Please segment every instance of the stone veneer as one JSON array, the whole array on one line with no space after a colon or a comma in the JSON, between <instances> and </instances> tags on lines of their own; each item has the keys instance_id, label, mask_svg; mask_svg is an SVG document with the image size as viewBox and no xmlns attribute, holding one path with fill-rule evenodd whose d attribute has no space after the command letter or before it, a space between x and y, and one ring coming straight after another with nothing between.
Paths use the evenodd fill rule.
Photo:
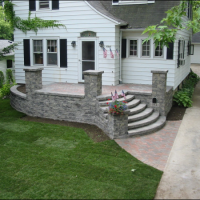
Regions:
<instances>
[{"instance_id":1,"label":"stone veneer","mask_svg":"<svg viewBox=\"0 0 200 200\"><path fill-rule=\"evenodd\" d=\"M24 69L25 73L26 88L27 94L23 94L17 90L18 85L11 88L11 106L17 110L26 114L30 116L54 119L57 120L61 120L79 122L97 125L100 128L112 138L117 138L121 137L127 133L128 129L128 114L129 110L126 111L125 115L121 116L117 116L109 115L107 120L100 108L99 102L97 96L102 95L102 77L103 71L90 70L83 72L85 81L84 85L85 89L85 95L77 95L57 93L48 93L40 91L42 88L42 72L43 68L36 68L30 67ZM148 106L152 106L162 114L160 115L165 115L171 107L171 96L172 98L171 92L167 93L162 91L166 91L166 73L160 72L156 72L153 76L153 83L152 94L144 95L138 94L144 103L146 101ZM156 97L158 101L158 105L154 106L151 102L153 97ZM136 93L135 95L137 99L138 98Z\"/></svg>"}]
</instances>

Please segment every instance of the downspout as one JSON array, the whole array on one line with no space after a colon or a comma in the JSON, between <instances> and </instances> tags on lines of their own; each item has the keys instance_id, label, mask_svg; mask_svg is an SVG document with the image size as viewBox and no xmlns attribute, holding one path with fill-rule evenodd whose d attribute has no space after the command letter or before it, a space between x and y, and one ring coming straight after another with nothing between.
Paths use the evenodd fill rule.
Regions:
<instances>
[{"instance_id":1,"label":"downspout","mask_svg":"<svg viewBox=\"0 0 200 200\"><path fill-rule=\"evenodd\" d=\"M120 53L119 56L119 84L123 83L122 82L122 74L121 61L121 52L122 54L121 49L121 47L122 43L121 45L122 41L122 31L120 28L120 44L119 49Z\"/></svg>"}]
</instances>

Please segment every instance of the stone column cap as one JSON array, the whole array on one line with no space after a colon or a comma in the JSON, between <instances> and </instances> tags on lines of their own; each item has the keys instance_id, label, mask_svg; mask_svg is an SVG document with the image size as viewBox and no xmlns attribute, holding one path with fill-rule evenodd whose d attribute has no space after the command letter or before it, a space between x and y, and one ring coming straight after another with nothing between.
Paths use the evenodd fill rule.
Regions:
<instances>
[{"instance_id":1,"label":"stone column cap","mask_svg":"<svg viewBox=\"0 0 200 200\"><path fill-rule=\"evenodd\" d=\"M163 71L155 70L151 70L151 73L163 74L167 74L168 72L168 70L161 70Z\"/></svg>"},{"instance_id":2,"label":"stone column cap","mask_svg":"<svg viewBox=\"0 0 200 200\"><path fill-rule=\"evenodd\" d=\"M84 73L82 74L87 75L92 75L96 76L104 73L104 71L92 70L87 70L82 72Z\"/></svg>"},{"instance_id":3,"label":"stone column cap","mask_svg":"<svg viewBox=\"0 0 200 200\"><path fill-rule=\"evenodd\" d=\"M22 70L27 71L34 72L37 71L41 71L45 68L39 67L41 68L35 67L27 67Z\"/></svg>"}]
</instances>

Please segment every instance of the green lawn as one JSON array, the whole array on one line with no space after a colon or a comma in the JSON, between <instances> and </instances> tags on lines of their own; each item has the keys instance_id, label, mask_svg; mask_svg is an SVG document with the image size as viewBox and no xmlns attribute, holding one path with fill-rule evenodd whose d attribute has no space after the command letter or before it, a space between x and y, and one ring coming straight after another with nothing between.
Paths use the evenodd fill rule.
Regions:
<instances>
[{"instance_id":1,"label":"green lawn","mask_svg":"<svg viewBox=\"0 0 200 200\"><path fill-rule=\"evenodd\" d=\"M141 162L129 154L116 144L114 141L110 140L99 143L94 143L82 129L49 124L39 123L26 121L19 119L25 115L16 111L10 106L9 100L0 100L0 199L81 199L153 199L162 174L162 172ZM131 173L132 168L137 170Z\"/></svg>"}]
</instances>

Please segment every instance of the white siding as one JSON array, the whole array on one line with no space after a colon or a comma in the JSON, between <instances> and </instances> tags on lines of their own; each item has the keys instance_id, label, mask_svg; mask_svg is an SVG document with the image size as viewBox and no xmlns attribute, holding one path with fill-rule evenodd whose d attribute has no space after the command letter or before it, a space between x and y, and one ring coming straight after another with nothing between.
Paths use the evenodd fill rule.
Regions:
<instances>
[{"instance_id":1,"label":"white siding","mask_svg":"<svg viewBox=\"0 0 200 200\"><path fill-rule=\"evenodd\" d=\"M191 63L200 64L200 44L194 44L194 55L191 55Z\"/></svg>"},{"instance_id":2,"label":"white siding","mask_svg":"<svg viewBox=\"0 0 200 200\"><path fill-rule=\"evenodd\" d=\"M107 48L106 45L110 46L114 54L116 47L116 37L118 37L115 32L115 23L109 20L98 14L83 1L60 1L60 6L59 10L53 10L49 11L45 10L41 11L32 11L32 17L36 16L46 20L58 20L62 24L66 25L66 28L43 29L38 31L37 36L36 36L34 32L30 31L25 34L18 30L15 30L15 42L21 42L18 48L15 52L16 68L16 81L19 83L25 83L24 71L23 70L24 66L23 43L23 39L29 39L30 37L57 37L60 39L67 39L68 61L68 68L52 67L44 66L43 75L43 84L47 84L53 82L61 82L78 83L79 69L78 52L79 54L79 43L80 33L84 31L91 31L96 32L97 40L97 57L98 63L96 67L97 70L104 70L103 79L103 85L113 85L118 84L116 78L115 63L118 62L118 58L114 59L110 58L110 48ZM15 1L15 7L14 7L16 15L22 18L27 19L29 10L29 1ZM99 46L99 41L103 41L105 46L108 52L107 59L103 58L103 50ZM76 41L76 46L74 49L71 45L71 41Z\"/></svg>"},{"instance_id":3,"label":"white siding","mask_svg":"<svg viewBox=\"0 0 200 200\"><path fill-rule=\"evenodd\" d=\"M175 51L175 57L174 55L176 62L175 70L174 83L174 88L175 90L178 86L185 78L189 73L190 71L190 64L191 56L189 56L187 55L188 49L188 42L189 40L192 36L192 31L183 30L178 32L176 37L177 39L174 45ZM185 52L184 50L185 58L185 65L181 66L178 69L177 67L178 49L178 40L181 39L185 40Z\"/></svg>"},{"instance_id":4,"label":"white siding","mask_svg":"<svg viewBox=\"0 0 200 200\"><path fill-rule=\"evenodd\" d=\"M142 58L141 55L141 43L142 43L141 39L145 38L148 36L146 34L142 35L141 36L142 32L136 31L124 31L123 34L122 38L129 39L138 39L138 46L140 46L139 51L139 57L137 57L129 56L128 48L129 44L127 39L127 57L123 59L122 60L122 79L123 83L147 84L152 84L152 75L151 70L168 70L167 79L167 85L170 86L174 86L174 90L182 81L187 75L189 73L190 65L190 56L187 56L187 43L189 39L189 35L191 35L191 32L187 31L182 31L177 35L177 39L181 36L186 40L185 43L185 58L186 63L185 66L181 66L180 68L177 68L177 63L178 45L177 47L178 41L175 42L174 47L174 59L172 60L167 60L166 57L166 53L167 49L168 48L164 47L164 57L162 58L155 58L153 55L154 49L154 45L152 39L151 42L151 56L148 58Z\"/></svg>"}]
</instances>

